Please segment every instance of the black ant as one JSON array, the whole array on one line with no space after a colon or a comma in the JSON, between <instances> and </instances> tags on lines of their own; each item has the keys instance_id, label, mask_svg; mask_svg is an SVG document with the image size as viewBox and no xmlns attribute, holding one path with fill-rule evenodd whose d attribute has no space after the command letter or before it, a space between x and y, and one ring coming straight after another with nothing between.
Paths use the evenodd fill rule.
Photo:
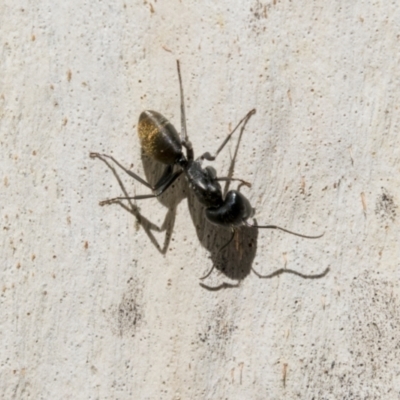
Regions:
<instances>
[{"instance_id":1,"label":"black ant","mask_svg":"<svg viewBox=\"0 0 400 400\"><path fill-rule=\"evenodd\" d=\"M227 247L234 238L237 228L244 225L251 228L264 229L277 229L303 238L314 239L320 238L324 235L309 236L293 232L275 225L261 225L251 224L247 221L254 216L254 210L249 201L239 190L243 185L252 186L241 179L222 177L217 177L215 170L211 167L202 167L203 160L214 161L240 125L248 120L257 111L252 108L229 134L217 150L213 156L208 151L195 160L192 145L187 135L185 110L183 88L179 60L177 60L177 68L180 90L181 131L180 136L174 127L166 118L156 111L147 110L141 113L138 124L138 132L142 148L146 154L156 161L166 165L164 172L158 182L153 186L136 174L122 166L113 156L96 153L90 153L91 158L107 158L111 160L130 176L152 190L152 194L129 197L118 197L100 202L100 205L110 204L122 200L139 200L158 197L170 187L180 175L184 173L191 189L197 199L205 209L205 216L211 223L231 229L232 234L228 242L223 245L219 251ZM223 198L220 181L240 181L238 190L229 190ZM210 275L214 267L210 271L200 279L204 279ZM183 152L184 147L187 151L185 156Z\"/></svg>"}]
</instances>

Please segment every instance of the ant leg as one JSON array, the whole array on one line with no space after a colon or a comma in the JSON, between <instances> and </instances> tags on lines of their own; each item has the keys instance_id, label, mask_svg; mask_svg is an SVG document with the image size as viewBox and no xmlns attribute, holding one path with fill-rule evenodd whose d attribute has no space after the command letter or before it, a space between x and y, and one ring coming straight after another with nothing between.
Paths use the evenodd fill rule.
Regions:
<instances>
[{"instance_id":1,"label":"ant leg","mask_svg":"<svg viewBox=\"0 0 400 400\"><path fill-rule=\"evenodd\" d=\"M161 186L158 186L155 193L146 195L140 195L129 197L118 197L102 201L99 203L101 206L111 204L117 202L121 200L140 200L152 198L155 198L159 196L167 190L173 183L182 173L182 170L178 171L176 171L176 172L169 175L168 180L167 178L166 180L164 176L161 177L163 178L165 182L163 182ZM157 182L156 187L158 184Z\"/></svg>"},{"instance_id":2,"label":"ant leg","mask_svg":"<svg viewBox=\"0 0 400 400\"><path fill-rule=\"evenodd\" d=\"M168 165L165 169L162 175L154 186L153 191L158 191L158 189L165 185L167 181L169 181L173 171L173 167L172 165Z\"/></svg>"},{"instance_id":3,"label":"ant leg","mask_svg":"<svg viewBox=\"0 0 400 400\"><path fill-rule=\"evenodd\" d=\"M188 142L188 139L186 125L186 118L185 113L184 96L183 87L180 68L180 63L178 59L177 62L177 68L179 81L180 89L180 98L181 124L181 139L182 143L184 143Z\"/></svg>"},{"instance_id":4,"label":"ant leg","mask_svg":"<svg viewBox=\"0 0 400 400\"><path fill-rule=\"evenodd\" d=\"M172 183L182 174L182 170L177 171L173 173L173 166L167 166L162 176L154 186L151 185L139 176L131 171L122 166L114 157L108 155L96 153L90 153L90 158L98 158L105 162L106 162L105 158L111 159L115 163L130 176L152 190L152 191L156 193L145 195L141 195L130 197L118 197L100 202L100 205L104 205L109 204L116 202L120 200L139 200L158 197L159 196L172 185Z\"/></svg>"},{"instance_id":5,"label":"ant leg","mask_svg":"<svg viewBox=\"0 0 400 400\"><path fill-rule=\"evenodd\" d=\"M223 245L218 251L218 253L219 253L231 243L235 236L236 231L234 230L236 229L232 228L232 233L231 237L228 242ZM215 263L211 268L207 273L207 274L200 278L200 280L203 280L210 276L213 271L215 267Z\"/></svg>"},{"instance_id":6,"label":"ant leg","mask_svg":"<svg viewBox=\"0 0 400 400\"><path fill-rule=\"evenodd\" d=\"M239 127L242 123L245 125L252 115L255 114L256 110L257 109L253 109L247 113L244 118L241 119L237 125L225 139L218 149L217 150L214 155L212 155L208 152L205 153L198 158L202 160L204 160L205 159L209 161L214 161L218 155L223 149L232 136L233 134Z\"/></svg>"},{"instance_id":7,"label":"ant leg","mask_svg":"<svg viewBox=\"0 0 400 400\"><path fill-rule=\"evenodd\" d=\"M185 113L184 94L179 60L177 60L177 67L180 89L180 100L181 120L181 140L182 146L186 148L187 152L187 157L189 161L194 160L194 154L191 142L190 142L187 134L186 117ZM208 152L204 153L199 159L206 159L212 162L222 150L230 139L233 134L243 122L246 124L248 120L257 110L253 109L246 114L233 130L227 137L222 144L218 149L214 155L212 155Z\"/></svg>"},{"instance_id":8,"label":"ant leg","mask_svg":"<svg viewBox=\"0 0 400 400\"><path fill-rule=\"evenodd\" d=\"M125 172L130 176L144 185L152 190L154 190L154 188L147 182L139 176L133 172L129 170L120 164L114 157L109 155L92 152L90 154L91 159L92 158L98 158L104 161L104 157L110 159L117 165Z\"/></svg>"},{"instance_id":9,"label":"ant leg","mask_svg":"<svg viewBox=\"0 0 400 400\"><path fill-rule=\"evenodd\" d=\"M236 178L222 177L218 177L214 179L218 181L225 181L229 182L233 181L237 181L241 182L238 188L238 190L243 186L251 187L252 186L251 183L248 182L241 179Z\"/></svg>"},{"instance_id":10,"label":"ant leg","mask_svg":"<svg viewBox=\"0 0 400 400\"><path fill-rule=\"evenodd\" d=\"M184 98L184 94L179 60L177 60L177 68L179 81L180 91L180 101L181 123L181 134L180 134L182 146L186 148L187 158L191 162L194 158L194 154L192 145L188 137L187 133L186 120L185 109Z\"/></svg>"},{"instance_id":11,"label":"ant leg","mask_svg":"<svg viewBox=\"0 0 400 400\"><path fill-rule=\"evenodd\" d=\"M104 205L108 205L113 203L118 202L121 200L141 200L159 197L165 190L169 188L176 179L181 175L182 171L178 171L173 174L172 174L170 178L165 184L163 187L159 188L157 192L152 194L123 197L117 197L110 199L105 200L98 203L102 206Z\"/></svg>"}]
</instances>

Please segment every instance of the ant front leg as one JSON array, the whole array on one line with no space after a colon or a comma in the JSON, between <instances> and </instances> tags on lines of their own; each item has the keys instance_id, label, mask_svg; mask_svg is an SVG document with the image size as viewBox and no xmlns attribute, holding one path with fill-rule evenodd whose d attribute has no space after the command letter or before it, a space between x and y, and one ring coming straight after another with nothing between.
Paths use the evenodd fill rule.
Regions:
<instances>
[{"instance_id":1,"label":"ant front leg","mask_svg":"<svg viewBox=\"0 0 400 400\"><path fill-rule=\"evenodd\" d=\"M150 198L154 198L159 196L169 188L173 183L181 174L182 170L177 171L173 173L173 168L171 165L167 166L162 176L154 186L151 185L142 178L133 172L129 170L120 164L114 157L104 154L94 153L90 153L90 158L98 158L104 162L109 163L106 161L106 157L111 160L125 172L130 176L144 185L153 191L153 194L133 196L118 197L102 201L100 204L101 206L111 204L117 202L121 200L141 200Z\"/></svg>"},{"instance_id":2,"label":"ant front leg","mask_svg":"<svg viewBox=\"0 0 400 400\"><path fill-rule=\"evenodd\" d=\"M252 109L239 122L229 135L227 136L214 155L211 155L208 151L198 158L202 160L214 161L218 155L223 149L231 138L234 132L241 126L240 132L235 151L228 173L228 177L216 178L218 180L225 181L226 183L223 192L225 194L228 192L230 183L232 181L239 181L242 183L239 185L239 189L242 185L251 186L249 183L243 180L234 178L232 177L234 170L236 159L241 138L247 123L253 114L255 114L256 110Z\"/></svg>"},{"instance_id":3,"label":"ant front leg","mask_svg":"<svg viewBox=\"0 0 400 400\"><path fill-rule=\"evenodd\" d=\"M241 131L241 134L243 131L245 126L252 115L255 114L256 110L257 109L253 109L247 113L245 117L241 119L234 129L230 132L223 142L217 150L213 156L209 152L205 152L204 154L199 157L199 159L203 160L205 159L209 161L214 161L218 155L223 149L237 129L238 129L241 124L243 124Z\"/></svg>"},{"instance_id":4,"label":"ant front leg","mask_svg":"<svg viewBox=\"0 0 400 400\"><path fill-rule=\"evenodd\" d=\"M210 166L208 166L204 169L208 171L208 175L214 180L217 181L221 181L228 182L235 181L240 182L240 186L239 184L237 191L238 190L243 186L246 186L250 188L251 188L252 184L242 179L229 177L218 177L214 168Z\"/></svg>"},{"instance_id":5,"label":"ant front leg","mask_svg":"<svg viewBox=\"0 0 400 400\"><path fill-rule=\"evenodd\" d=\"M237 189L239 191L242 186L246 186L250 188L252 187L251 183L248 182L241 179L236 178L222 177L216 177L218 178L214 178L218 181L223 181L227 182L236 181L240 182L240 184Z\"/></svg>"}]
</instances>

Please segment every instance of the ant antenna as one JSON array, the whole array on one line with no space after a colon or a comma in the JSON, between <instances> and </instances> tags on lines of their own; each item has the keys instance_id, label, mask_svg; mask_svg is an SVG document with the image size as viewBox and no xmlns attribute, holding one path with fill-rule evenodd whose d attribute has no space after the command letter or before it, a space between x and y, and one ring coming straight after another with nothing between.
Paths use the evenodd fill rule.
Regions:
<instances>
[{"instance_id":1,"label":"ant antenna","mask_svg":"<svg viewBox=\"0 0 400 400\"><path fill-rule=\"evenodd\" d=\"M252 225L250 224L245 220L243 221L246 226L261 229L277 229L290 234L300 237L310 239L316 239L321 238L324 234L323 232L322 234L315 236L310 236L297 233L275 225L267 225L263 226L257 225Z\"/></svg>"}]
</instances>

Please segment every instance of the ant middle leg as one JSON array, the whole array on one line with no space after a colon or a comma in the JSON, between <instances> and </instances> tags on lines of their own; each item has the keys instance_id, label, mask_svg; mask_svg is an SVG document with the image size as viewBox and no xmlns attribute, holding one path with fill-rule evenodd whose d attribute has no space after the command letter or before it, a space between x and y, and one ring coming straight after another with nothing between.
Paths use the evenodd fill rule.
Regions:
<instances>
[{"instance_id":1,"label":"ant middle leg","mask_svg":"<svg viewBox=\"0 0 400 400\"><path fill-rule=\"evenodd\" d=\"M227 182L236 181L240 182L240 184L237 189L239 191L242 186L246 186L250 188L251 188L252 184L248 182L238 178L221 177L217 177L216 180L219 181L225 181Z\"/></svg>"}]
</instances>

